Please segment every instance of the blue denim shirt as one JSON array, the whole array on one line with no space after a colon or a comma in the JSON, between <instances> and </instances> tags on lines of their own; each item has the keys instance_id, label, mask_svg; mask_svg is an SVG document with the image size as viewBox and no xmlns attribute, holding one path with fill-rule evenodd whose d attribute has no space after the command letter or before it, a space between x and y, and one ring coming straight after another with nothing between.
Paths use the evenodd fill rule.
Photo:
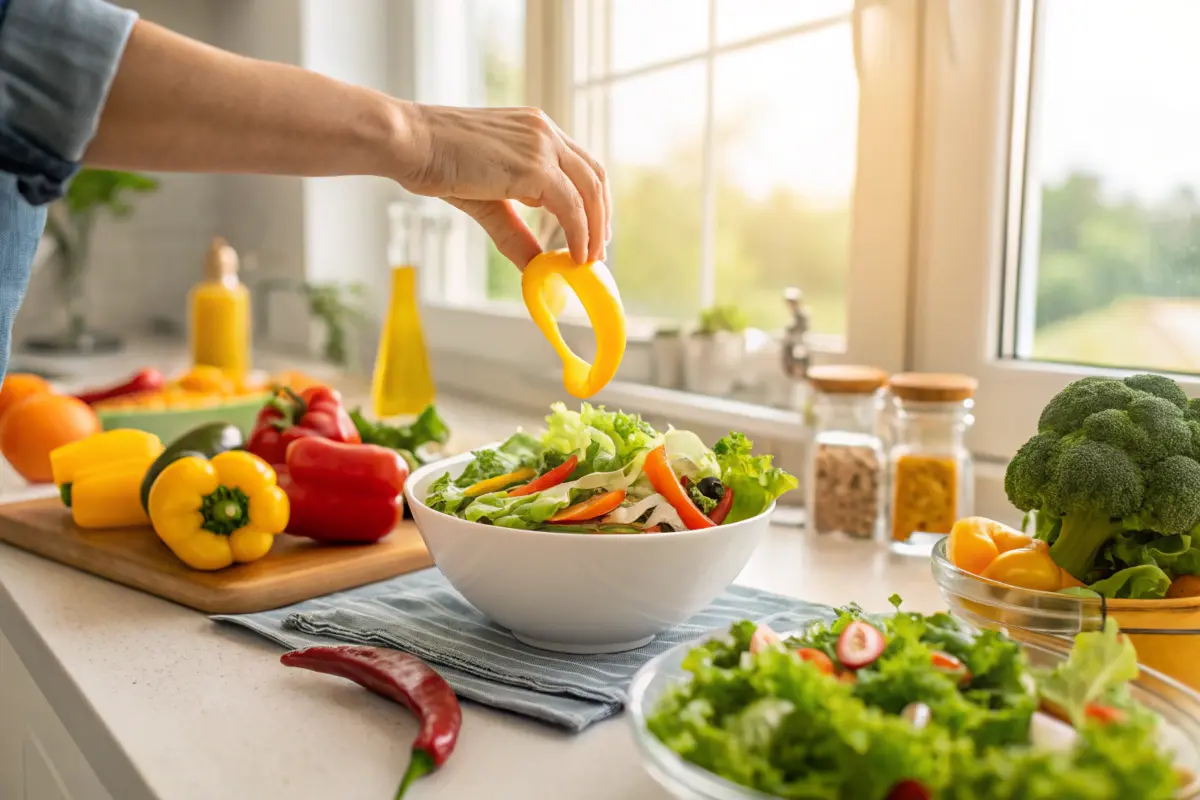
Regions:
<instances>
[{"instance_id":1,"label":"blue denim shirt","mask_svg":"<svg viewBox=\"0 0 1200 800\"><path fill-rule=\"evenodd\" d=\"M96 0L0 0L0 378L5 374L10 354L13 322L27 288L32 260L46 222L46 204L61 197L98 125L99 117L136 16L133 12Z\"/></svg>"}]
</instances>

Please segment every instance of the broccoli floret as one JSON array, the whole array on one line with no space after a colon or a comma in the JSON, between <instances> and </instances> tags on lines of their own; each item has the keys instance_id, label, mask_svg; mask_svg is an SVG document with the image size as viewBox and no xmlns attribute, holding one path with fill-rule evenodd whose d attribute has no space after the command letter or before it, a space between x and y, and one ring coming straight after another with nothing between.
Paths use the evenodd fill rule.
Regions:
<instances>
[{"instance_id":1,"label":"broccoli floret","mask_svg":"<svg viewBox=\"0 0 1200 800\"><path fill-rule=\"evenodd\" d=\"M1012 504L1025 511L1038 510L1038 536L1052 541L1051 552L1058 564L1081 580L1091 569L1099 550L1121 530L1142 530L1167 535L1186 533L1200 523L1200 404L1189 400L1178 385L1163 376L1137 375L1122 380L1094 377L1073 382L1049 402L1041 415L1038 432L1012 458L1005 476L1005 490Z\"/></svg>"}]
</instances>

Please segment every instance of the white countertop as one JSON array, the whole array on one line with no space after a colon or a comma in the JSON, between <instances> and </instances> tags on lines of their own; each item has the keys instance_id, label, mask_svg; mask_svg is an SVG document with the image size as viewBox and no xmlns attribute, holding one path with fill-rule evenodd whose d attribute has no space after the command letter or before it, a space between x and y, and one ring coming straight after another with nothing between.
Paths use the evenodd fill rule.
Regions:
<instances>
[{"instance_id":1,"label":"white countertop","mask_svg":"<svg viewBox=\"0 0 1200 800\"><path fill-rule=\"evenodd\" d=\"M120 800L353 800L391 797L408 759L417 724L404 709L347 681L282 668L279 648L243 630L210 622L204 615L0 544L0 627L112 796ZM525 798L650 800L669 797L643 772L625 715L602 722L575 736L517 716L464 702L464 721L457 749L445 767L411 791L412 798ZM912 610L932 611L942 607L925 559L895 555L872 543L809 537L796 529L776 525L737 582L833 605L856 601L869 610L886 610L888 596L897 591ZM468 447L503 436L516 425L535 421L445 398L438 404L456 431L470 430ZM6 489L0 499L19 499Z\"/></svg>"}]
</instances>

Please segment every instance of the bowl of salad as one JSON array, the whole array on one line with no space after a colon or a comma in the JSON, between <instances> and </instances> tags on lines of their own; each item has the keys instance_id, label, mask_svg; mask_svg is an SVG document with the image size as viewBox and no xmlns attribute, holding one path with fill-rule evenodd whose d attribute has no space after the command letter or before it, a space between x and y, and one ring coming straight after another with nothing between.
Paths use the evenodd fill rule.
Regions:
<instances>
[{"instance_id":1,"label":"bowl of salad","mask_svg":"<svg viewBox=\"0 0 1200 800\"><path fill-rule=\"evenodd\" d=\"M693 432L673 429L658 431L637 416L583 404L579 411L553 404L543 432L518 432L503 442L423 467L411 475L404 490L418 527L440 571L470 603L525 644L551 650L582 653L615 652L637 648L703 609L731 584L744 567L767 530L776 499L797 486L797 479L773 465L770 455L754 455L751 441L734 432L709 447Z\"/></svg>"},{"instance_id":2,"label":"bowl of salad","mask_svg":"<svg viewBox=\"0 0 1200 800\"><path fill-rule=\"evenodd\" d=\"M1113 623L1075 638L1073 649L1015 641L996 631L972 632L946 613L870 615L851 605L832 624L820 623L788 635L745 621L702 642L681 645L655 658L639 671L630 689L629 716L649 773L677 797L728 800L755 798L853 798L857 800L1125 800L1179 800L1200 796L1195 775L1200 768L1200 696L1171 679L1138 666L1135 648Z\"/></svg>"}]
</instances>

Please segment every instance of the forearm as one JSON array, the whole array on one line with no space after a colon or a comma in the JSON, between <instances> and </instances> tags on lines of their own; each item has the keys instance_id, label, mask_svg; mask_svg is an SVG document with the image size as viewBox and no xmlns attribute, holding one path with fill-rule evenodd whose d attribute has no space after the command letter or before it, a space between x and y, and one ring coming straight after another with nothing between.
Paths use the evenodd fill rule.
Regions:
<instances>
[{"instance_id":1,"label":"forearm","mask_svg":"<svg viewBox=\"0 0 1200 800\"><path fill-rule=\"evenodd\" d=\"M397 177L412 149L408 133L409 105L372 90L351 85L296 67L242 57L203 44L140 20L132 31L100 118L99 127L84 155L84 164L105 168L324 176L365 174Z\"/></svg>"}]
</instances>

